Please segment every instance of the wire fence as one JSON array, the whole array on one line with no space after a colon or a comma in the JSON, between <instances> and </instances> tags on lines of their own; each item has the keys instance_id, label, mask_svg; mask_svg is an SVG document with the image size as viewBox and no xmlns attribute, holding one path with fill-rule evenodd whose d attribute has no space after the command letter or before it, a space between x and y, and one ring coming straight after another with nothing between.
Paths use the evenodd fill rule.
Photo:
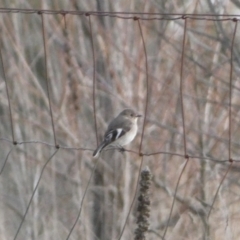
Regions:
<instances>
[{"instance_id":1,"label":"wire fence","mask_svg":"<svg viewBox=\"0 0 240 240\"><path fill-rule=\"evenodd\" d=\"M135 224L135 207L141 170L148 165L153 175L151 195L150 226L147 239L199 239L238 239L240 233L237 227L239 215L238 207L239 197L239 120L239 64L240 56L238 26L239 15L213 14L174 14L119 12L91 12L33 9L14 9L0 8L1 24L1 103L0 107L1 117L0 129L1 155L0 183L1 199L1 239L133 239ZM92 160L92 153L105 130L107 122L124 108L131 106L143 114L137 138L123 153L113 150L105 151L97 161Z\"/></svg>"}]
</instances>

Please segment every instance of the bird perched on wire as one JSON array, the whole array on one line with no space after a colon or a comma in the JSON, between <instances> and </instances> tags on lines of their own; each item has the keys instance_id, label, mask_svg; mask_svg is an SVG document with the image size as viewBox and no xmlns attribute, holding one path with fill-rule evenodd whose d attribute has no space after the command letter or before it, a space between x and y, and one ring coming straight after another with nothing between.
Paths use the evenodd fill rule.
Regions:
<instances>
[{"instance_id":1,"label":"bird perched on wire","mask_svg":"<svg viewBox=\"0 0 240 240\"><path fill-rule=\"evenodd\" d=\"M136 136L138 127L137 122L138 118L142 116L138 114L133 110L131 109L125 109L115 118L111 121L105 134L102 142L93 153L93 158L97 158L103 149L108 146L113 146L122 148L122 146L129 144L135 137Z\"/></svg>"}]
</instances>

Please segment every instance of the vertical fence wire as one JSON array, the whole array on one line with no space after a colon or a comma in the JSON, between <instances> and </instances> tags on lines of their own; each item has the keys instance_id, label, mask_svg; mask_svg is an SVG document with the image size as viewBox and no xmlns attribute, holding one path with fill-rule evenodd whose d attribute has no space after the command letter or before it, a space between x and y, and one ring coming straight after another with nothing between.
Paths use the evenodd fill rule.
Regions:
<instances>
[{"instance_id":1,"label":"vertical fence wire","mask_svg":"<svg viewBox=\"0 0 240 240\"><path fill-rule=\"evenodd\" d=\"M141 140L139 150L139 154L142 155L142 145L143 141L144 133L146 122L148 105L149 97L149 88L148 69L148 63L146 46L143 33L141 23L139 18L135 17L132 19L135 21L137 21L140 34L142 42L145 60L146 79L146 98L144 115L144 119L142 131ZM134 192L134 196L129 210L125 221L119 237L116 239L120 240L122 237L128 221L129 217L135 201L137 194L138 185L141 173L141 171L143 163L143 156L141 156L141 160L139 168L137 180L137 184Z\"/></svg>"},{"instance_id":2,"label":"vertical fence wire","mask_svg":"<svg viewBox=\"0 0 240 240\"><path fill-rule=\"evenodd\" d=\"M142 150L143 141L145 128L147 116L148 109L149 93L149 85L148 68L148 62L146 46L142 29L140 19L136 17L133 19L136 20L138 24L138 26L140 33L143 46L144 54L145 58L145 62L146 80L146 98L144 114L144 118L142 131L140 144L139 149L139 154L141 154Z\"/></svg>"},{"instance_id":3,"label":"vertical fence wire","mask_svg":"<svg viewBox=\"0 0 240 240\"><path fill-rule=\"evenodd\" d=\"M227 175L232 167L233 163L233 160L231 156L231 138L232 132L231 134L232 122L232 84L233 66L233 57L234 43L236 35L238 23L238 21L237 19L233 19L233 21L235 24L232 39L231 45L230 66L230 72L229 91L229 142L228 146L229 156L229 162L230 164L227 169L220 183L214 196L213 201L210 208L207 218L209 219L211 213L219 191Z\"/></svg>"},{"instance_id":4,"label":"vertical fence wire","mask_svg":"<svg viewBox=\"0 0 240 240\"><path fill-rule=\"evenodd\" d=\"M229 90L229 161L231 161L232 160L231 155L231 147L232 123L232 87L233 69L233 65L234 43L236 35L238 23L237 19L232 21L235 22L234 30L231 44L231 48L230 65L230 73Z\"/></svg>"},{"instance_id":5,"label":"vertical fence wire","mask_svg":"<svg viewBox=\"0 0 240 240\"><path fill-rule=\"evenodd\" d=\"M91 44L92 49L93 67L93 102L94 118L95 130L96 136L96 140L98 146L98 135L97 128L96 109L96 102L95 98L96 90L96 72L95 55L93 39L92 27L91 18L90 14L86 14L86 15L88 18L90 34ZM82 209L87 192L88 189L98 164L99 158L97 158L97 159L92 170L88 181L84 191L82 199L81 199L77 217L76 218L70 230L66 239L66 240L70 239L72 233L81 216L82 210Z\"/></svg>"},{"instance_id":6,"label":"vertical fence wire","mask_svg":"<svg viewBox=\"0 0 240 240\"><path fill-rule=\"evenodd\" d=\"M183 15L184 23L183 35L181 59L180 76L180 95L182 118L183 137L184 147L184 153L186 160L184 165L178 178L177 184L174 193L174 195L172 203L170 210L169 216L167 221L167 225L164 231L163 235L163 239L165 239L169 225L173 210L176 198L176 196L179 184L184 171L189 161L189 157L187 154L186 137L185 122L184 111L183 92L183 68L184 64L185 46L186 39L187 23L187 17L186 19Z\"/></svg>"},{"instance_id":7,"label":"vertical fence wire","mask_svg":"<svg viewBox=\"0 0 240 240\"><path fill-rule=\"evenodd\" d=\"M12 113L11 102L10 103L9 88L8 83L6 77L4 64L3 60L2 51L2 41L0 41L0 56L2 68L4 81L5 81L6 91L8 104L9 112L10 121L11 127L12 141L15 146L17 143L15 139L14 128ZM2 31L1 32L2 34Z\"/></svg>"},{"instance_id":8,"label":"vertical fence wire","mask_svg":"<svg viewBox=\"0 0 240 240\"><path fill-rule=\"evenodd\" d=\"M85 15L88 16L89 22L90 37L91 41L92 56L93 66L93 85L92 83L93 89L93 94L92 92L93 100L93 105L94 123L96 138L96 142L98 147L98 129L97 125L96 110L96 67L95 56L95 52L93 38L92 23L91 19L91 15Z\"/></svg>"},{"instance_id":9,"label":"vertical fence wire","mask_svg":"<svg viewBox=\"0 0 240 240\"><path fill-rule=\"evenodd\" d=\"M55 130L53 116L52 108L51 104L50 89L50 85L48 77L47 55L46 42L45 30L44 21L44 14L41 12L38 13L41 15L42 29L43 44L44 48L44 52L45 68L45 76L46 82L47 92L49 107L50 114L52 127L53 134L54 138L54 142L57 149L59 147L57 143L56 135Z\"/></svg>"},{"instance_id":10,"label":"vertical fence wire","mask_svg":"<svg viewBox=\"0 0 240 240\"><path fill-rule=\"evenodd\" d=\"M12 147L10 151L8 153L6 157L4 162L0 171L0 176L2 174L8 159L11 153L14 149L14 147Z\"/></svg>"},{"instance_id":11,"label":"vertical fence wire","mask_svg":"<svg viewBox=\"0 0 240 240\"><path fill-rule=\"evenodd\" d=\"M184 153L187 159L187 147L186 138L185 121L184 107L183 96L183 73L184 65L185 47L186 40L187 22L187 17L186 19L183 15L184 23L183 35L182 50L181 60L180 77L180 97L181 105L182 119L183 137L184 149Z\"/></svg>"}]
</instances>

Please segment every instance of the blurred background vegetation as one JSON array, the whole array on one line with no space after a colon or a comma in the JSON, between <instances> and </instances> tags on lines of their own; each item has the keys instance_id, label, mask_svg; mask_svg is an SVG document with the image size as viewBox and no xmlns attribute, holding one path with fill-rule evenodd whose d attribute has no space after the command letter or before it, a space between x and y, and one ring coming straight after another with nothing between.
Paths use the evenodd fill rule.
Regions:
<instances>
[{"instance_id":1,"label":"blurred background vegetation","mask_svg":"<svg viewBox=\"0 0 240 240\"><path fill-rule=\"evenodd\" d=\"M76 220L82 198L95 163L92 159L92 152L97 144L94 122L93 95L93 63L89 17L67 14L64 19L62 15L44 14L44 22L47 57L47 71L57 144L70 148L60 148L45 169L17 239L65 239ZM29 14L0 12L1 50L12 111L14 137L17 142L26 143L12 145L12 131L3 68L0 72L0 170L7 162L0 176L0 239L5 240L13 239L20 224L44 165L56 150L49 109L41 15L35 13ZM187 26L183 68L183 96L187 150L188 155L212 158L218 160L229 160L229 93L231 46L235 22L188 19ZM124 108L131 107L144 114L146 99L146 79L145 58L142 41L137 21L106 16L91 16L93 43L95 52L96 74L96 113L98 142L102 137L109 121ZM208 214L218 187L230 163L191 157L182 176L176 196L176 201L170 221L166 239L239 239L240 166L236 161L224 180L209 218ZM147 50L149 87L148 92L148 104L142 153L165 152L184 154L181 103L179 89L184 20L140 20ZM102 154L89 186L80 219L71 235L71 239L102 240L117 239L125 221L135 193L141 157L130 152L109 151ZM228 1L221 0L217 1L148 1L59 1L6 1L0 0L0 7L65 10L170 13L239 14L240 3L236 0ZM172 154L159 154L144 157L143 165L148 166L152 173L150 226L147 239L160 239L166 227L176 185L185 162L185 158ZM239 64L240 58L239 29L237 29L233 53L231 155L234 160L240 160L240 130L239 119L240 99ZM136 208L134 204L122 239L133 239L136 222ZM127 148L138 152L144 123L141 119L138 136Z\"/></svg>"}]
</instances>

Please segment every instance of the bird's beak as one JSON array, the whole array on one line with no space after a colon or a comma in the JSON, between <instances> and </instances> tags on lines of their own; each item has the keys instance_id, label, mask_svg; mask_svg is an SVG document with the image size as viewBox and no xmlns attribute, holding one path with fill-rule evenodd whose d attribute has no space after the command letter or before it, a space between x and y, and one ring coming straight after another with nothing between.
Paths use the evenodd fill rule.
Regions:
<instances>
[{"instance_id":1,"label":"bird's beak","mask_svg":"<svg viewBox=\"0 0 240 240\"><path fill-rule=\"evenodd\" d=\"M135 116L138 118L143 116L139 114Z\"/></svg>"}]
</instances>

